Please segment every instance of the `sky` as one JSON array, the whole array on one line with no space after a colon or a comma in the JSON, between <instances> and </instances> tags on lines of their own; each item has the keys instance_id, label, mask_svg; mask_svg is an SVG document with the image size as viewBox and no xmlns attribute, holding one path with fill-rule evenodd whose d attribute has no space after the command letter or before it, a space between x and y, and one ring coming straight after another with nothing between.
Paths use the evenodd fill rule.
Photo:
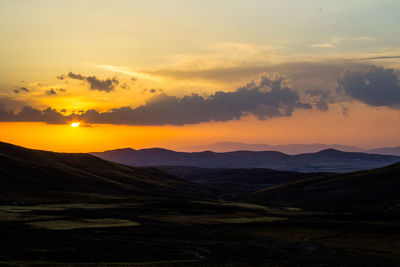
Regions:
<instances>
[{"instance_id":1,"label":"sky","mask_svg":"<svg viewBox=\"0 0 400 267\"><path fill-rule=\"evenodd\" d=\"M400 27L400 1L341 0L333 1L206 0L202 1L182 0L115 1L92 0L81 1L73 0L2 0L0 6L0 140L32 148L66 152L91 152L126 147L138 148L161 147L178 150L188 146L203 145L221 141L270 144L317 143L352 145L368 148L400 145ZM71 122L80 122L79 127L71 127Z\"/></svg>"}]
</instances>

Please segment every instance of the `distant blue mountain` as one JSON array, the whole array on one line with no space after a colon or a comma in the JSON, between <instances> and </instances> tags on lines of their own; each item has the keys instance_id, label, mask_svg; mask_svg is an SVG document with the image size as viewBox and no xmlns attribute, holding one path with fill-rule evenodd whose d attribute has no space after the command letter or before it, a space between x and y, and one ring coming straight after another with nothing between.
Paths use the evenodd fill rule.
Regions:
<instances>
[{"instance_id":1,"label":"distant blue mountain","mask_svg":"<svg viewBox=\"0 0 400 267\"><path fill-rule=\"evenodd\" d=\"M210 151L187 153L189 152L178 152L159 148L135 150L130 148L91 153L91 154L104 159L133 166L188 166L206 168L265 168L278 170L308 172L347 172L371 169L380 167L395 163L400 162L400 156L372 154L357 152L345 152L333 149L328 149L313 153L306 153L294 155L290 155L276 151L239 151L219 153Z\"/></svg>"},{"instance_id":2,"label":"distant blue mountain","mask_svg":"<svg viewBox=\"0 0 400 267\"><path fill-rule=\"evenodd\" d=\"M400 146L392 148L389 147L372 149L365 149L358 147L354 146L350 146L335 144L322 144L318 143L314 144L299 144L277 145L276 146L265 144L249 144L238 142L217 142L209 145L189 146L180 148L180 151L191 152L211 151L218 152L229 152L242 150L255 151L278 151L287 154L292 155L306 153L314 153L322 150L329 149L334 149L346 152L361 152L375 154L391 155L395 155L400 156Z\"/></svg>"}]
</instances>

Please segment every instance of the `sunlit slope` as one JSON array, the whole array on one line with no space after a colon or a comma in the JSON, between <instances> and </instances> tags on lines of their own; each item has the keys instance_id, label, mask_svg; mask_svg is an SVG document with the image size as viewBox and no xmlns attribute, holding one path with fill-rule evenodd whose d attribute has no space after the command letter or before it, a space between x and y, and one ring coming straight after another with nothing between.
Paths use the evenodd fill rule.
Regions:
<instances>
[{"instance_id":1,"label":"sunlit slope","mask_svg":"<svg viewBox=\"0 0 400 267\"><path fill-rule=\"evenodd\" d=\"M272 205L294 206L304 208L332 211L349 212L375 212L392 214L395 213L400 213L400 162L383 168L346 174L340 174L330 175L307 179L264 189L252 194L251 199L256 202Z\"/></svg>"},{"instance_id":2,"label":"sunlit slope","mask_svg":"<svg viewBox=\"0 0 400 267\"><path fill-rule=\"evenodd\" d=\"M160 170L152 168L137 168L110 162L88 154L57 153L37 150L33 150L1 142L0 143L0 191L8 195L12 192L48 193L49 192L79 192L84 193L130 195L142 195L146 196L151 195L183 195L181 194L200 190L196 185L186 182L172 175Z\"/></svg>"}]
</instances>

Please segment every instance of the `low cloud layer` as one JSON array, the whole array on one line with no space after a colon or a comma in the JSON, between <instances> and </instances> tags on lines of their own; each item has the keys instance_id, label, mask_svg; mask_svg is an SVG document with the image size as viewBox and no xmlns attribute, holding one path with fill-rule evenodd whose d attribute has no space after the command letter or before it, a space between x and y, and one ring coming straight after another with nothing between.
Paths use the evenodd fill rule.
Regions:
<instances>
[{"instance_id":1,"label":"low cloud layer","mask_svg":"<svg viewBox=\"0 0 400 267\"><path fill-rule=\"evenodd\" d=\"M393 69L386 69L382 67L371 66L367 71L345 71L339 81L339 90L343 92L351 97L371 106L377 106L400 107L400 89L399 80Z\"/></svg>"},{"instance_id":2,"label":"low cloud layer","mask_svg":"<svg viewBox=\"0 0 400 267\"><path fill-rule=\"evenodd\" d=\"M260 120L264 120L277 117L291 116L296 109L311 109L311 105L301 101L299 95L293 90L287 86L285 80L280 77L269 78L264 75L258 85L253 82L232 92L227 92L219 91L212 95L205 97L196 94L188 95L181 97L172 96L162 93L151 97L145 104L135 108L123 107L100 113L94 110L89 110L82 114L73 114L66 117L51 108L41 111L30 107L26 107L17 113L1 110L0 117L0 121L36 121L50 123L66 123L73 119L78 119L88 123L101 123L135 125L163 125L167 124L178 125L189 124L213 121L226 121L234 119L239 119L247 115L251 114L255 116Z\"/></svg>"}]
</instances>

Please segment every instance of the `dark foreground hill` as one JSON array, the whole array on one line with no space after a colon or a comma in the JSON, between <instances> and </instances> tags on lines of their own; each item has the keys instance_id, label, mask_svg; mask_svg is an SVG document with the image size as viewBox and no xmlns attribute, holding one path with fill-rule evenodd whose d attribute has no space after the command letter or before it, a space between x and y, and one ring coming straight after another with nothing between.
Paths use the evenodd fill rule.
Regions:
<instances>
[{"instance_id":1,"label":"dark foreground hill","mask_svg":"<svg viewBox=\"0 0 400 267\"><path fill-rule=\"evenodd\" d=\"M221 153L210 152L212 151L187 153L155 148L149 149L136 150L128 148L129 149L119 149L102 152L92 153L94 155L101 158L112 161L133 166L190 166L204 168L263 168L287 171L314 172L347 172L377 168L392 164L400 161L400 157L396 156L372 154L353 152L344 152L332 149L325 150L315 153L311 153L295 155L288 155L280 152L272 151L240 151Z\"/></svg>"},{"instance_id":2,"label":"dark foreground hill","mask_svg":"<svg viewBox=\"0 0 400 267\"><path fill-rule=\"evenodd\" d=\"M346 174L336 174L306 179L282 185L275 186L261 190L253 194L252 197L256 202L272 205L294 206L309 209L340 212L369 213L392 214L400 214L400 163L377 169Z\"/></svg>"},{"instance_id":3,"label":"dark foreground hill","mask_svg":"<svg viewBox=\"0 0 400 267\"><path fill-rule=\"evenodd\" d=\"M27 198L27 193L31 198L34 196L39 198L47 194L52 193L59 197L66 193L82 193L118 195L173 196L181 196L192 191L195 195L201 193L202 187L183 180L164 171L153 168L137 168L106 161L88 154L78 153L59 153L28 149L6 143L0 142L0 201L15 199L19 191L21 196Z\"/></svg>"}]
</instances>

